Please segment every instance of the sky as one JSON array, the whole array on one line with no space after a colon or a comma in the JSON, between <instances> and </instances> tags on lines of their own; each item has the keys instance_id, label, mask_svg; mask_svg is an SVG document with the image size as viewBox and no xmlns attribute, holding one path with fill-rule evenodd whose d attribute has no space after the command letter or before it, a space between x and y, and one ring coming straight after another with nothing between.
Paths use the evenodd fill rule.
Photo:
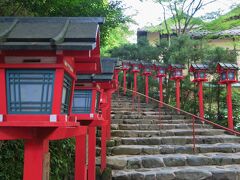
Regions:
<instances>
[{"instance_id":1,"label":"sky","mask_svg":"<svg viewBox=\"0 0 240 180\"><path fill-rule=\"evenodd\" d=\"M136 21L137 25L130 25L130 29L134 31L134 36L133 36L128 39L132 42L136 42L136 32L138 28L143 28L141 27L152 25L156 25L163 21L163 15L161 6L157 3L154 3L153 0L146 0L142 2L139 0L122 0L123 4L127 7L129 7L124 12L128 15L136 15L132 18ZM229 8L234 4L239 3L239 0L217 0L216 2L209 4L199 11L196 15L196 17L202 16L206 14L214 11L221 10L222 15L223 14L229 11ZM170 18L170 13L168 15ZM211 1L209 0L204 0L207 1Z\"/></svg>"}]
</instances>

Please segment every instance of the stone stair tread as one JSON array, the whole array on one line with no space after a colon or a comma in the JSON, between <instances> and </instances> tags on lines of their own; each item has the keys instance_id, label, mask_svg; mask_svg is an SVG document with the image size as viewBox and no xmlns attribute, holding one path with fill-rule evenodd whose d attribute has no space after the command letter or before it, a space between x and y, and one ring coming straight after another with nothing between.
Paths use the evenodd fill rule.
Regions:
<instances>
[{"instance_id":1,"label":"stone stair tread","mask_svg":"<svg viewBox=\"0 0 240 180\"><path fill-rule=\"evenodd\" d=\"M164 168L166 167L156 168L145 168L133 170L132 169L120 170L113 170L112 174L113 176L113 180L135 180L139 179L146 180L152 179L150 180L198 180L202 179L209 180L235 180L239 179L240 173L240 166L237 164L231 164L233 165L215 166L204 166L196 167L192 166L178 167L170 167Z\"/></svg>"},{"instance_id":2,"label":"stone stair tread","mask_svg":"<svg viewBox=\"0 0 240 180\"><path fill-rule=\"evenodd\" d=\"M107 157L107 165L113 169L117 169L119 170L126 169L130 169L153 168L164 167L195 166L216 165L239 164L239 168L240 166L240 152L236 152L238 153L231 153L233 154L225 153L210 153L188 154L169 154L161 155L163 154L151 155L119 155ZM97 162L99 163L99 161L97 158Z\"/></svg>"},{"instance_id":3,"label":"stone stair tread","mask_svg":"<svg viewBox=\"0 0 240 180\"><path fill-rule=\"evenodd\" d=\"M193 153L193 144L188 144L186 145L130 145L132 146L126 145L122 145L116 146L109 148L110 152L114 155L111 156L118 155L127 155L152 154L163 154L184 153ZM198 153L217 152L232 153L236 152L240 152L240 144L228 143L218 143L216 144L196 144L196 149L194 150Z\"/></svg>"}]
</instances>

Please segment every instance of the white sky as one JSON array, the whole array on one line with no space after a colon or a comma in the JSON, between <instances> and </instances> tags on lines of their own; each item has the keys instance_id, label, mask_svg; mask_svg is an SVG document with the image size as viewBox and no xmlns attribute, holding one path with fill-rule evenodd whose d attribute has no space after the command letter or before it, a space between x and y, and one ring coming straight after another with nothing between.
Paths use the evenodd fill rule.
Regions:
<instances>
[{"instance_id":1,"label":"white sky","mask_svg":"<svg viewBox=\"0 0 240 180\"><path fill-rule=\"evenodd\" d=\"M145 26L152 25L156 25L163 21L163 15L161 6L157 3L154 3L153 0L145 0L141 3L140 0L122 0L123 4L127 7L128 7L125 12L128 15L132 15L136 14L133 18L137 23L139 25L131 25L130 28L132 30L137 31L137 28L141 28ZM228 12L230 7L235 3L240 3L240 0L217 0L217 1L206 6L198 12L195 16L203 16L204 14L219 10L221 10L221 14ZM136 42L136 32L133 38L132 36L130 39L131 42ZM210 0L205 0L208 1Z\"/></svg>"}]
</instances>

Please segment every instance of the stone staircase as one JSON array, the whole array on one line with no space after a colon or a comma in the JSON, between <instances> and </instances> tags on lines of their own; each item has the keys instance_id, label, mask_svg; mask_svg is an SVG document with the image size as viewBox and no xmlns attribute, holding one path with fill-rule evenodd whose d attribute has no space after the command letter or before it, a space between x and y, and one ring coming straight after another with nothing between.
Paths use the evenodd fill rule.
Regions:
<instances>
[{"instance_id":1,"label":"stone staircase","mask_svg":"<svg viewBox=\"0 0 240 180\"><path fill-rule=\"evenodd\" d=\"M112 169L112 179L117 180L207 180L240 180L240 137L229 135L223 130L219 129L215 129L209 125L203 124L198 120L195 125L196 139L196 144L195 153L193 152L192 119L163 107L159 113L159 108L154 108L154 105L150 104L141 103L140 114L136 111L132 111L132 99L122 96L119 98L115 98L112 103L113 106L111 132L112 136L111 140L107 143L108 149L107 165ZM98 138L98 143L100 142Z\"/></svg>"}]
</instances>

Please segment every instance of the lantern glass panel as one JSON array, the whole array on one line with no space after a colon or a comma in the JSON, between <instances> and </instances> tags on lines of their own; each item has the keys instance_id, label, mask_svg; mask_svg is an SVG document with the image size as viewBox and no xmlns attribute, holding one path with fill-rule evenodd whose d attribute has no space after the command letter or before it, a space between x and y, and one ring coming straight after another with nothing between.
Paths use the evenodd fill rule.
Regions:
<instances>
[{"instance_id":1,"label":"lantern glass panel","mask_svg":"<svg viewBox=\"0 0 240 180\"><path fill-rule=\"evenodd\" d=\"M74 95L72 107L72 112L75 114L90 114L91 112L92 96L92 90L75 90L74 93Z\"/></svg>"},{"instance_id":2,"label":"lantern glass panel","mask_svg":"<svg viewBox=\"0 0 240 180\"><path fill-rule=\"evenodd\" d=\"M235 75L234 71L229 71L228 74L228 80L234 80L235 79Z\"/></svg>"},{"instance_id":3,"label":"lantern glass panel","mask_svg":"<svg viewBox=\"0 0 240 180\"><path fill-rule=\"evenodd\" d=\"M64 76L63 88L62 95L62 100L61 113L66 114L68 114L69 110L70 98L71 98L72 84L72 80L66 73Z\"/></svg>"},{"instance_id":4,"label":"lantern glass panel","mask_svg":"<svg viewBox=\"0 0 240 180\"><path fill-rule=\"evenodd\" d=\"M226 80L226 72L222 72L221 74L221 78L222 80Z\"/></svg>"},{"instance_id":5,"label":"lantern glass panel","mask_svg":"<svg viewBox=\"0 0 240 180\"><path fill-rule=\"evenodd\" d=\"M198 77L198 73L196 72L194 72L194 78L197 79Z\"/></svg>"},{"instance_id":6,"label":"lantern glass panel","mask_svg":"<svg viewBox=\"0 0 240 180\"><path fill-rule=\"evenodd\" d=\"M150 68L146 68L145 71L146 72L150 72L151 71Z\"/></svg>"},{"instance_id":7,"label":"lantern glass panel","mask_svg":"<svg viewBox=\"0 0 240 180\"><path fill-rule=\"evenodd\" d=\"M176 70L176 76L182 76L182 70Z\"/></svg>"},{"instance_id":8,"label":"lantern glass panel","mask_svg":"<svg viewBox=\"0 0 240 180\"><path fill-rule=\"evenodd\" d=\"M164 69L160 69L159 72L160 74L164 75L165 73Z\"/></svg>"},{"instance_id":9,"label":"lantern glass panel","mask_svg":"<svg viewBox=\"0 0 240 180\"><path fill-rule=\"evenodd\" d=\"M124 63L123 68L128 69L129 67L126 63L125 65Z\"/></svg>"},{"instance_id":10,"label":"lantern glass panel","mask_svg":"<svg viewBox=\"0 0 240 180\"><path fill-rule=\"evenodd\" d=\"M205 78L205 73L204 72L200 72L200 78L203 78L201 79Z\"/></svg>"},{"instance_id":11,"label":"lantern glass panel","mask_svg":"<svg viewBox=\"0 0 240 180\"><path fill-rule=\"evenodd\" d=\"M135 64L133 69L135 70L139 70L138 66L136 65Z\"/></svg>"},{"instance_id":12,"label":"lantern glass panel","mask_svg":"<svg viewBox=\"0 0 240 180\"><path fill-rule=\"evenodd\" d=\"M7 88L8 114L51 114L52 110L52 100L54 81L54 75L55 71L53 70L7 70L6 74Z\"/></svg>"}]
</instances>

